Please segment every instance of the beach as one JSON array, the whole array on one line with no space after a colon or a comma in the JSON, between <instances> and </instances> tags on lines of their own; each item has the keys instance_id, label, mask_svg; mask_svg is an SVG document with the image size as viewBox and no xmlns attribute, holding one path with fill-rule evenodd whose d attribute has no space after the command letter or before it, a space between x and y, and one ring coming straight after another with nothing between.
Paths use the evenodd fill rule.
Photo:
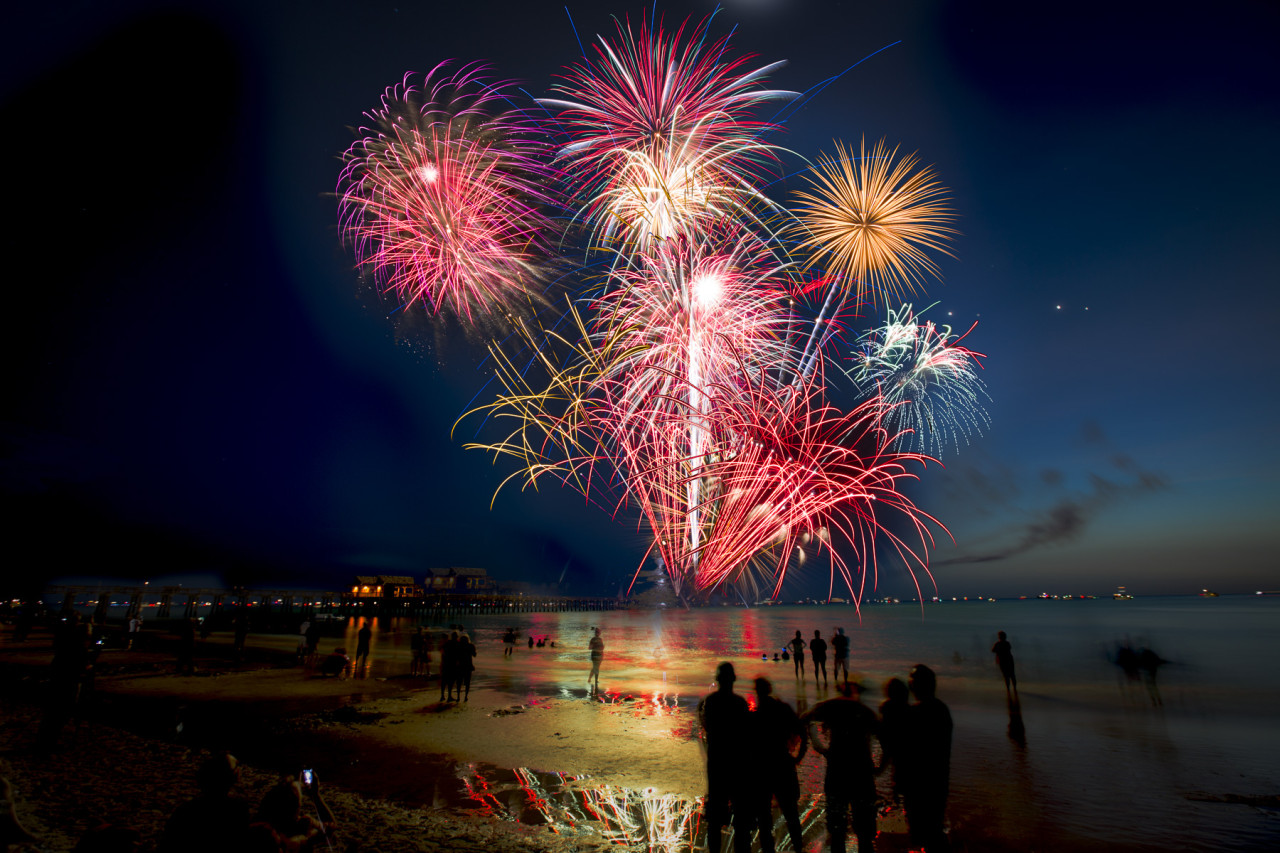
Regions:
<instances>
[{"instance_id":1,"label":"beach","mask_svg":"<svg viewBox=\"0 0 1280 853\"><path fill-rule=\"evenodd\" d=\"M694 711L720 658L735 662L744 694L757 673L773 679L778 696L801 709L835 694L771 656L795 630L847 628L853 640L853 666L874 707L882 680L922 661L934 667L955 721L949 825L957 850L1265 850L1280 842L1280 758L1273 719L1280 697L1275 675L1257 675L1275 648L1275 602L1228 601L1214 613L1197 602L1151 601L1122 612L1114 602L1024 602L919 608L785 608L532 614L464 619L480 650L469 701L441 704L436 680L408 677L409 622L377 619L370 666L359 679L326 679L291 663L295 634L250 634L250 661L229 665L230 637L217 632L199 647L196 676L177 676L163 633L149 651L105 650L84 723L63 733L67 749L45 760L31 751L38 711L34 681L52 654L46 634L19 645L0 632L0 663L6 674L1 768L15 786L18 813L49 850L71 849L79 832L96 820L125 821L153 842L175 805L194 794L194 765L208 749L227 748L246 764L243 795L253 800L281 774L314 766L344 834L366 850L498 849L503 850L686 849L701 842L698 801L705 785ZM1148 683L1128 683L1106 655L1131 630L1165 656L1155 703ZM806 849L824 850L820 757L811 752L801 767ZM989 651L997 626L1010 632L1021 680L1020 703L1010 705ZM602 627L607 650L599 695L587 690L586 636L595 624ZM877 850L908 850L901 813L890 809L881 819ZM501 635L509 626L557 644L502 655ZM355 623L328 627L320 649L354 642Z\"/></svg>"}]
</instances>

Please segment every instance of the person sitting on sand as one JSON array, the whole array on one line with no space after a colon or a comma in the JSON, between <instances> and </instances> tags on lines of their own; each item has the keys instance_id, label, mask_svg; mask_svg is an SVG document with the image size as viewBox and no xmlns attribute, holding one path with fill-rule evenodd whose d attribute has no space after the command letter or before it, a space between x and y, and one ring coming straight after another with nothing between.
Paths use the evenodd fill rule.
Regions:
<instances>
[{"instance_id":1,"label":"person sitting on sand","mask_svg":"<svg viewBox=\"0 0 1280 853\"><path fill-rule=\"evenodd\" d=\"M247 801L230 795L239 778L239 768L235 757L227 753L220 753L206 759L200 766L196 776L200 794L177 808L169 819L157 848L157 853L218 853L239 848L250 823L251 808Z\"/></svg>"},{"instance_id":2,"label":"person sitting on sand","mask_svg":"<svg viewBox=\"0 0 1280 853\"><path fill-rule=\"evenodd\" d=\"M259 807L257 822L268 825L277 836L282 851L308 853L334 846L334 818L320 794L318 780L312 773L310 784L304 784L287 775L265 795ZM316 819L302 813L304 797L309 798L318 813Z\"/></svg>"},{"instance_id":3,"label":"person sitting on sand","mask_svg":"<svg viewBox=\"0 0 1280 853\"><path fill-rule=\"evenodd\" d=\"M320 674L324 677L343 677L351 663L344 647L337 647L333 652L325 658L320 667Z\"/></svg>"}]
</instances>

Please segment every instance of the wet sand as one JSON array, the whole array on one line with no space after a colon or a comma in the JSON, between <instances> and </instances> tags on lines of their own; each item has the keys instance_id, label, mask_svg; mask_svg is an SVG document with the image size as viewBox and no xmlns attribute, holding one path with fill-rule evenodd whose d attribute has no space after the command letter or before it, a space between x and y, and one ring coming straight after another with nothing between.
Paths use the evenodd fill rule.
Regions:
<instances>
[{"instance_id":1,"label":"wet sand","mask_svg":"<svg viewBox=\"0 0 1280 853\"><path fill-rule=\"evenodd\" d=\"M296 636L252 634L249 664L228 666L229 638L215 634L200 650L197 676L176 676L168 652L104 652L91 722L65 737L70 749L44 764L31 753L37 711L21 687L51 656L46 636L21 648L0 633L0 664L7 673L1 768L19 787L19 814L39 824L49 850L70 849L79 830L114 811L154 840L171 808L191 793L192 768L205 748L227 748L248 764L245 795L254 798L280 773L315 766L343 826L368 850L484 849L499 850L688 849L690 838L700 843L697 800L704 787L701 750L693 736L693 707L709 689L709 662L690 665L656 656L607 653L603 694L589 694L582 649L518 649L511 660L485 635L469 702L441 704L436 680L408 678L407 635L388 631L375 642L373 664L359 679L324 679L289 665ZM1020 744L998 681L944 682L956 723L950 834L957 849L1131 851L1170 849L1264 849L1276 828L1265 801L1232 802L1231 779L1175 788L1178 732L1151 732L1205 718L1199 699L1169 691L1168 699L1194 712L1153 718L1141 693L1115 708L1113 683L1082 691L1078 685L1040 684L1023 695L1021 709L1031 733ZM1143 826L1144 797L1170 794L1178 798L1175 808L1197 824L1222 823L1220 846L1182 835L1187 844L1169 846L1177 826ZM758 669L774 679L781 697L800 706L829 696L810 683L793 681L790 665L738 659L742 693ZM811 752L801 767L806 850L824 850L820 793L821 759ZM892 810L881 819L878 851L907 850L903 816ZM1086 806L1093 815L1113 810L1122 832L1072 821ZM1116 753L1080 755L1081 730ZM125 804L148 802L133 818ZM343 634L322 641L322 651L343 640ZM1127 768L1130 779L1115 780L1116 767ZM1248 808L1256 815L1242 824L1237 817ZM884 673L865 674L873 685Z\"/></svg>"}]
</instances>

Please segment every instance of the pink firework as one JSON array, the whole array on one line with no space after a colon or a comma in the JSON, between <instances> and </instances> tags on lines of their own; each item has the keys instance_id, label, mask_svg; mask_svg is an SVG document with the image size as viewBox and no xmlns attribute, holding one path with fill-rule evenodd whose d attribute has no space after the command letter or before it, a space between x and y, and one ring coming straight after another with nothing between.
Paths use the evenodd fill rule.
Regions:
<instances>
[{"instance_id":1,"label":"pink firework","mask_svg":"<svg viewBox=\"0 0 1280 853\"><path fill-rule=\"evenodd\" d=\"M542 104L561 111L561 129L571 138L559 154L572 164L569 173L600 232L645 239L670 236L683 225L683 216L698 219L707 207L735 210L766 201L754 189L772 155L761 140L774 124L752 120L753 109L765 101L793 97L795 93L762 88L758 83L784 63L748 70L746 58L727 54L727 38L710 40L707 21L694 27L682 25L673 35L651 30L645 22L637 35L620 21L615 42L600 38L595 57L572 68L557 89L564 99L543 99Z\"/></svg>"},{"instance_id":2,"label":"pink firework","mask_svg":"<svg viewBox=\"0 0 1280 853\"><path fill-rule=\"evenodd\" d=\"M495 312L510 313L540 291L542 250L548 233L545 150L530 124L510 110L501 89L483 81L474 65L447 76L442 65L430 72L419 87L406 82L386 90L380 108L365 114L371 123L345 154L338 189L342 230L354 247L360 264L372 272L381 288L406 304L422 302L432 313L448 313L471 322Z\"/></svg>"}]
</instances>

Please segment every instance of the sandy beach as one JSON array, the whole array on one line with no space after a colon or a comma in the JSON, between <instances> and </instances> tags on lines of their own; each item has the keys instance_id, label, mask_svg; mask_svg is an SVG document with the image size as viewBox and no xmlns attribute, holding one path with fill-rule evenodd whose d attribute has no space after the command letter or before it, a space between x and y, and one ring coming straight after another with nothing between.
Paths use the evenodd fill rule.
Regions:
<instances>
[{"instance_id":1,"label":"sandy beach","mask_svg":"<svg viewBox=\"0 0 1280 853\"><path fill-rule=\"evenodd\" d=\"M105 820L133 826L154 843L173 807L194 794L194 767L210 749L228 749L245 764L241 794L253 802L282 774L314 766L347 841L366 851L682 849L701 843L699 798L704 786L702 754L694 733L693 706L709 689L711 661L705 654L682 662L671 638L683 623L666 624L672 648L639 649L652 616L617 613L608 636L630 636L631 652L612 645L600 696L588 693L584 650L570 643L503 656L495 625L478 625L479 667L468 702L440 702L438 680L409 677L408 632L383 624L369 669L353 679L327 679L294 664L295 634L252 634L245 662L230 664L230 637L217 633L199 646L196 675L176 675L171 637L157 630L144 651L104 650L82 723L63 732L64 750L46 759L32 749L40 713L38 682L53 653L48 633L19 645L0 631L4 723L0 728L0 771L14 783L17 814L48 850L70 850L83 829ZM1110 673L1095 683L1061 684L1024 644L1025 673L1039 681L1022 698L1029 738L1016 731L987 658L970 661L956 648L942 687L957 723L949 830L955 850L1136 851L1178 849L1266 850L1278 831L1269 740L1239 746L1258 766L1231 758L1235 779L1192 762L1187 748L1224 709L1217 692L1171 679L1164 689L1169 711L1153 712L1143 691L1119 689ZM826 849L821 796L821 758L811 752L800 768L806 852ZM735 647L743 693L756 669L774 678L783 698L799 707L830 694L790 678L790 665L750 659ZM877 851L909 849L902 813L889 809L880 820ZM726 648L712 617L690 620L691 643ZM890 649L864 678L872 686L901 666ZM559 636L582 630L573 617L525 626L530 635L557 627ZM748 638L763 616L753 611L731 616L751 623L728 632ZM323 639L320 650L347 642L350 625ZM1246 733L1248 718L1238 718L1231 730ZM918 640L932 661L943 653ZM1172 832L1187 843L1169 846Z\"/></svg>"}]
</instances>

